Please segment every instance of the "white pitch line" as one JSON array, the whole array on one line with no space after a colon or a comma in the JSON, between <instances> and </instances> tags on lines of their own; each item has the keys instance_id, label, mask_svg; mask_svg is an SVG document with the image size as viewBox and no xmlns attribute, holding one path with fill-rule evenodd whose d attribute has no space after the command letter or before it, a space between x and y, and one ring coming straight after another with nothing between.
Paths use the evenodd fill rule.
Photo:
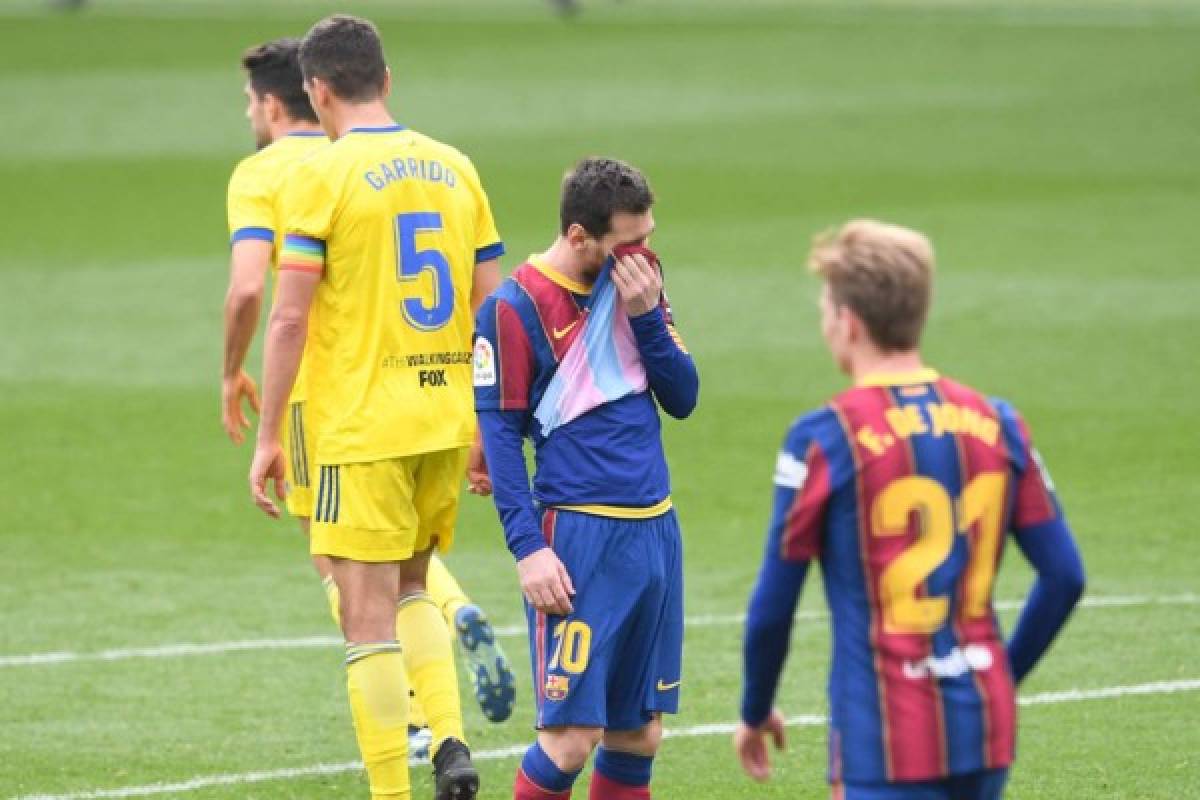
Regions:
<instances>
[{"instance_id":1,"label":"white pitch line","mask_svg":"<svg viewBox=\"0 0 1200 800\"><path fill-rule=\"evenodd\" d=\"M207 788L267 782L356 772L362 769L362 762L349 762L313 765L305 767L199 776L183 781L52 795L44 794L16 796L10 800L101 800L105 798L127 798L189 792ZM1200 678L1091 689L1074 689L1048 692L1022 697L1018 701L1021 706L1049 705L1126 696L1179 693L1200 690ZM666 730L664 735L669 738L683 738L731 734L738 723L713 723ZM529 745L519 744L499 748L477 751L472 757L479 761L513 758L523 754ZM826 724L826 716L807 714L787 718L787 725L793 727L817 727ZM410 761L414 765L427 764L428 759Z\"/></svg>"},{"instance_id":2,"label":"white pitch line","mask_svg":"<svg viewBox=\"0 0 1200 800\"><path fill-rule=\"evenodd\" d=\"M296 638L273 638L200 643L181 643L151 646L109 649L93 652L55 651L16 655L0 656L0 667L41 666L90 661L116 661L140 658L169 658L264 650L317 648L341 646L344 640L339 636L316 635ZM1135 595L1091 596L1084 598L1081 605L1085 608L1116 608L1155 605L1200 605L1200 594L1185 593L1165 596ZM706 627L740 625L745 621L745 614L692 615L684 621L688 627ZM525 625L496 626L496 634L501 637L526 636ZM828 618L828 612L819 610L799 610L794 617L798 620L822 620ZM997 601L994 605L998 611L1019 610L1023 605L1023 600Z\"/></svg>"},{"instance_id":3,"label":"white pitch line","mask_svg":"<svg viewBox=\"0 0 1200 800\"><path fill-rule=\"evenodd\" d=\"M1136 685L1109 687L1089 690L1079 689L1046 692L1019 698L1018 703L1023 706L1045 705L1079 701L1107 699L1124 696L1172 693L1200 690L1200 680L1187 679L1185 680L1162 681Z\"/></svg>"}]
</instances>

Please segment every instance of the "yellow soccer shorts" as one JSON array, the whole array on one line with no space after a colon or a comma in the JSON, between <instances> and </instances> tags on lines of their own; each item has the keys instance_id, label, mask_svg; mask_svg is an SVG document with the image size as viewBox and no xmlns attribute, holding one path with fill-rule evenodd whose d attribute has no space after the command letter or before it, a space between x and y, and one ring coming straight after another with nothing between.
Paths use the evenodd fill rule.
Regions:
<instances>
[{"instance_id":1,"label":"yellow soccer shorts","mask_svg":"<svg viewBox=\"0 0 1200 800\"><path fill-rule=\"evenodd\" d=\"M468 448L446 450L372 462L319 466L310 537L310 553L367 562L403 561L435 545L445 553L452 545Z\"/></svg>"},{"instance_id":2,"label":"yellow soccer shorts","mask_svg":"<svg viewBox=\"0 0 1200 800\"><path fill-rule=\"evenodd\" d=\"M282 440L285 463L286 493L285 506L292 517L307 518L312 517L312 492L310 480L310 462L309 457L313 444L312 437L305 423L303 401L289 404L283 425Z\"/></svg>"}]
</instances>

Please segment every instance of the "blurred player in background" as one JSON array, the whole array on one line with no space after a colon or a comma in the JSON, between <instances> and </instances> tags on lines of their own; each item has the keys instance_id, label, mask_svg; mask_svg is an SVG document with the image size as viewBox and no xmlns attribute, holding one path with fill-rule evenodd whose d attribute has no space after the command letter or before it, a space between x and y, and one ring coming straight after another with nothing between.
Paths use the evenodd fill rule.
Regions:
<instances>
[{"instance_id":1,"label":"blurred player in background","mask_svg":"<svg viewBox=\"0 0 1200 800\"><path fill-rule=\"evenodd\" d=\"M573 16L577 14L582 10L582 6L580 0L551 0L552 4L556 10L565 16Z\"/></svg>"},{"instance_id":2,"label":"blurred player in background","mask_svg":"<svg viewBox=\"0 0 1200 800\"><path fill-rule=\"evenodd\" d=\"M590 790L592 800L648 798L653 761L662 735L661 713L678 711L683 624L682 547L662 442L658 406L677 419L690 415L698 399L698 375L674 328L656 256L645 246L653 230L653 196L644 176L628 164L608 159L586 159L565 178L561 196L559 237L544 254L531 256L478 311L474 360L476 404L499 512L527 604L539 734L518 769L513 795L520 800L564 800L593 750L600 743ZM522 448L526 435L533 440L537 465L532 495Z\"/></svg>"},{"instance_id":3,"label":"blurred player in background","mask_svg":"<svg viewBox=\"0 0 1200 800\"><path fill-rule=\"evenodd\" d=\"M279 216L285 236L279 260L278 291L267 332L263 407L250 481L256 503L274 517L279 512L264 490L269 479L281 497L288 461L279 434L288 429L288 399L303 359L309 385L304 412L315 437L308 458L319 481L312 506L311 551L328 559L340 598L340 622L347 641L347 679L356 732L375 800L410 797L407 745L409 679L431 727L437 798L472 799L480 783L465 743L450 641L440 610L425 589L432 550L452 545L461 482L475 436L470 361L473 309L498 282L498 257L504 252L485 195L471 161L456 150L394 123L385 104L391 83L377 31L367 20L335 15L316 24L300 45L299 57L310 102L332 143L295 164L282 189ZM477 448L472 484L483 492L486 482Z\"/></svg>"},{"instance_id":4,"label":"blurred player in background","mask_svg":"<svg viewBox=\"0 0 1200 800\"><path fill-rule=\"evenodd\" d=\"M244 370L245 357L256 330L268 272L275 267L282 235L278 195L294 164L329 144L305 93L299 61L299 39L282 38L248 50L241 61L246 74L247 113L258 151L238 164L230 181L227 201L232 257L230 280L225 303L224 354L222 385L222 424L229 438L239 445L249 424L243 409L243 401L258 411L258 396L254 381ZM484 614L470 600L436 554L429 562L428 590L450 626L457 632L481 708L489 719L497 723L510 717L516 696L512 671ZM287 484L286 507L307 536L312 515L311 460L315 436L305 411L305 395L311 388L302 362L288 402L287 418L282 432ZM426 756L431 739L418 703L414 700L410 715L410 756ZM339 613L339 598L328 555L311 556L324 585L335 621Z\"/></svg>"},{"instance_id":5,"label":"blurred player in background","mask_svg":"<svg viewBox=\"0 0 1200 800\"><path fill-rule=\"evenodd\" d=\"M1014 408L926 368L917 349L932 294L933 250L925 236L907 229L860 219L817 241L810 266L822 280L822 332L838 366L856 385L796 422L787 435L776 466L774 510L762 568L750 602L744 647L745 671L740 725L733 740L744 770L757 781L769 778L766 737L782 748L784 717L771 707L788 648L793 615L810 561L819 559L833 626L833 657L830 675L830 777L835 797L847 800L990 800L1001 797L1014 752L1016 719L1015 688L1042 656L1082 595L1084 576L1080 556L1025 423ZM993 579L1009 532L1039 576L1006 648L992 605Z\"/></svg>"}]
</instances>

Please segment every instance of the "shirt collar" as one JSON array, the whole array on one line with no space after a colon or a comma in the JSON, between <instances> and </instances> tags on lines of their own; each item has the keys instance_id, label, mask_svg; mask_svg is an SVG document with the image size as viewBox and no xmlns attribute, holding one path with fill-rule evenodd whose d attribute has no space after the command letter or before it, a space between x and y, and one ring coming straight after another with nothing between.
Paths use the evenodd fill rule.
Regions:
<instances>
[{"instance_id":1,"label":"shirt collar","mask_svg":"<svg viewBox=\"0 0 1200 800\"><path fill-rule=\"evenodd\" d=\"M871 373L858 380L855 384L860 387L879 387L900 386L936 382L940 377L938 372L930 367L922 369L899 372L888 372L884 371Z\"/></svg>"},{"instance_id":2,"label":"shirt collar","mask_svg":"<svg viewBox=\"0 0 1200 800\"><path fill-rule=\"evenodd\" d=\"M533 266L547 278L557 285L575 294L582 295L590 295L592 287L571 279L549 265L545 260L543 255L535 254L529 256L528 261Z\"/></svg>"}]
</instances>

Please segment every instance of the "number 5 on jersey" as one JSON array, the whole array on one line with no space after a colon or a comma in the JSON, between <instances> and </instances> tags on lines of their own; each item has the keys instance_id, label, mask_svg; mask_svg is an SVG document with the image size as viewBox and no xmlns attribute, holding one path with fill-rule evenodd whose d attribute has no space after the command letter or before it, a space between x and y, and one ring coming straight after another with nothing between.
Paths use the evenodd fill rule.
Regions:
<instances>
[{"instance_id":1,"label":"number 5 on jersey","mask_svg":"<svg viewBox=\"0 0 1200 800\"><path fill-rule=\"evenodd\" d=\"M407 297L401 304L402 315L408 324L419 331L435 331L446 325L452 318L455 300L452 274L449 262L444 252L438 248L418 249L417 240L418 234L440 234L443 229L442 215L436 212L412 212L397 215L396 224L397 277L401 284L414 284L423 274L428 273L432 280L432 305L427 305L420 297Z\"/></svg>"}]
</instances>

